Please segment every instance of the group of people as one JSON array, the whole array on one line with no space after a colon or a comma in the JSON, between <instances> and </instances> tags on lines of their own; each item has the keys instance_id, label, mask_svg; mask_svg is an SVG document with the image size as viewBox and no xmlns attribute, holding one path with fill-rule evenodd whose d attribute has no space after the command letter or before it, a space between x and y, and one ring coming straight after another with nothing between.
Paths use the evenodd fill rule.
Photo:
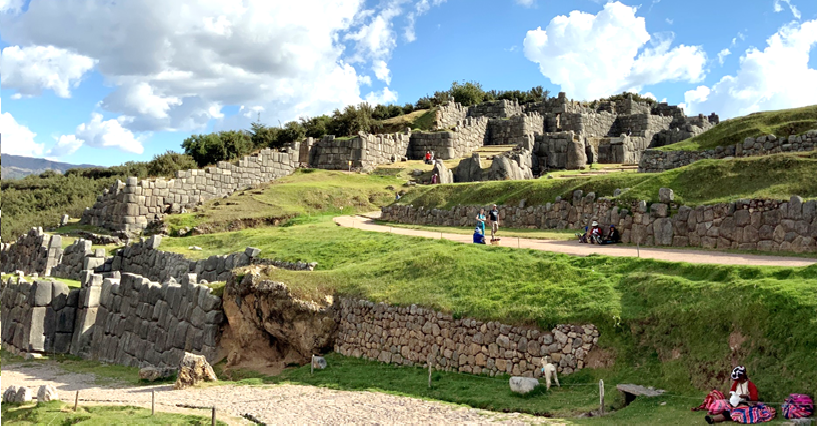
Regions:
<instances>
[{"instance_id":1,"label":"group of people","mask_svg":"<svg viewBox=\"0 0 817 426\"><path fill-rule=\"evenodd\" d=\"M499 214L496 203L492 207L487 216L484 208L482 208L476 217L476 226L473 237L473 243L486 244L485 236L486 219L491 227L491 242L498 241L495 234L498 232L499 224Z\"/></svg>"},{"instance_id":2,"label":"group of people","mask_svg":"<svg viewBox=\"0 0 817 426\"><path fill-rule=\"evenodd\" d=\"M603 229L595 219L589 227L585 227L584 233L577 233L576 235L580 243L601 244L612 244L621 242L621 237L619 232L614 225L610 225L608 235L604 235Z\"/></svg>"}]
</instances>

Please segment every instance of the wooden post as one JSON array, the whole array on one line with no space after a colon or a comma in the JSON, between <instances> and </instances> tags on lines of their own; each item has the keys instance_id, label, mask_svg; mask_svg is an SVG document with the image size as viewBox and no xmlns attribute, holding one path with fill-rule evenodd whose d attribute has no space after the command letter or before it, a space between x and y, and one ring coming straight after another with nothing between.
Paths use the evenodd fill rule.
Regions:
<instances>
[{"instance_id":1,"label":"wooden post","mask_svg":"<svg viewBox=\"0 0 817 426\"><path fill-rule=\"evenodd\" d=\"M155 390L156 389L152 390L151 407L151 414L152 416L155 415Z\"/></svg>"},{"instance_id":2,"label":"wooden post","mask_svg":"<svg viewBox=\"0 0 817 426\"><path fill-rule=\"evenodd\" d=\"M640 257L640 245L641 244L637 243L637 257L641 258Z\"/></svg>"},{"instance_id":3,"label":"wooden post","mask_svg":"<svg viewBox=\"0 0 817 426\"><path fill-rule=\"evenodd\" d=\"M211 421L211 425L214 426L216 425L216 408L214 405L212 408Z\"/></svg>"},{"instance_id":4,"label":"wooden post","mask_svg":"<svg viewBox=\"0 0 817 426\"><path fill-rule=\"evenodd\" d=\"M429 356L429 363L428 361L429 368L428 383L428 387L431 388L432 376L432 371L433 365L431 361L431 356Z\"/></svg>"},{"instance_id":5,"label":"wooden post","mask_svg":"<svg viewBox=\"0 0 817 426\"><path fill-rule=\"evenodd\" d=\"M600 414L604 415L604 400L605 396L604 391L604 383L602 379L600 379L599 382L600 402Z\"/></svg>"},{"instance_id":6,"label":"wooden post","mask_svg":"<svg viewBox=\"0 0 817 426\"><path fill-rule=\"evenodd\" d=\"M518 243L518 249L521 248L520 237L517 237Z\"/></svg>"},{"instance_id":7,"label":"wooden post","mask_svg":"<svg viewBox=\"0 0 817 426\"><path fill-rule=\"evenodd\" d=\"M79 390L77 390L75 396L75 403L73 409L75 413L77 411L78 401Z\"/></svg>"},{"instance_id":8,"label":"wooden post","mask_svg":"<svg viewBox=\"0 0 817 426\"><path fill-rule=\"evenodd\" d=\"M314 353L311 357L311 364L310 375L313 375L314 373Z\"/></svg>"}]
</instances>

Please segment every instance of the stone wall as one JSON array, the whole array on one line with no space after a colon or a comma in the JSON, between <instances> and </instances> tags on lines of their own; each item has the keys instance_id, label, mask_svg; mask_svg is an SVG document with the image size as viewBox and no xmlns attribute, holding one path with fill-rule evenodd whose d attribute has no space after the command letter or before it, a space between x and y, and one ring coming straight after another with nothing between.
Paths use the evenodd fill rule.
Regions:
<instances>
[{"instance_id":1,"label":"stone wall","mask_svg":"<svg viewBox=\"0 0 817 426\"><path fill-rule=\"evenodd\" d=\"M209 199L228 195L237 190L245 189L253 185L271 181L290 174L299 166L300 147L297 142L283 151L277 151L266 149L256 154L245 157L235 164L221 160L218 165L204 169L181 170L177 172L177 178L172 180L159 179L138 181L137 177L129 177L126 183L118 181L102 193L93 207L85 211L80 223L105 228L111 231L129 234L138 233L144 230L150 222L160 220L168 213L177 213Z\"/></svg>"},{"instance_id":2,"label":"stone wall","mask_svg":"<svg viewBox=\"0 0 817 426\"><path fill-rule=\"evenodd\" d=\"M332 136L325 136L318 141L307 140L307 144L311 147L309 153L309 167L326 169L345 170L349 168L349 161L352 161L351 167L370 171L379 165L393 162L405 157L412 132L408 131L404 133L372 135L362 132L357 136L350 138L336 138Z\"/></svg>"},{"instance_id":3,"label":"stone wall","mask_svg":"<svg viewBox=\"0 0 817 426\"><path fill-rule=\"evenodd\" d=\"M578 136L593 137L604 137L611 133L618 116L605 112L601 113L582 114L568 113L561 115L561 131L574 131Z\"/></svg>"},{"instance_id":4,"label":"stone wall","mask_svg":"<svg viewBox=\"0 0 817 426\"><path fill-rule=\"evenodd\" d=\"M520 115L524 113L523 108L519 105L518 100L508 100L505 99L501 100L485 102L478 105L475 105L468 108L468 116L477 117L500 118L507 118L516 115Z\"/></svg>"},{"instance_id":5,"label":"stone wall","mask_svg":"<svg viewBox=\"0 0 817 426\"><path fill-rule=\"evenodd\" d=\"M737 158L773 154L785 152L803 152L817 150L817 130L811 130L802 135L777 137L773 135L763 136L756 138L747 138L741 143L704 151L669 151L647 150L643 153L639 166L639 172L646 173L660 173L667 170L685 166L702 159L712 159Z\"/></svg>"},{"instance_id":6,"label":"stone wall","mask_svg":"<svg viewBox=\"0 0 817 426\"><path fill-rule=\"evenodd\" d=\"M599 333L594 325L558 325L553 330L543 331L533 327L521 327L493 322L484 322L469 318L455 319L449 314L416 307L396 307L381 303L343 299L336 309L335 316L338 326L334 351L343 355L401 365L425 366L431 357L435 369L493 376L506 374L518 376L541 377L541 358L549 355L561 374L566 375L583 368L585 356L597 345Z\"/></svg>"},{"instance_id":7,"label":"stone wall","mask_svg":"<svg viewBox=\"0 0 817 426\"><path fill-rule=\"evenodd\" d=\"M105 249L92 249L92 242L84 239L78 239L65 249L60 263L53 267L51 275L58 278L65 278L75 280L79 280L82 276L82 270L91 270L105 263L106 257Z\"/></svg>"},{"instance_id":8,"label":"stone wall","mask_svg":"<svg viewBox=\"0 0 817 426\"><path fill-rule=\"evenodd\" d=\"M468 115L468 108L463 106L457 102L451 101L444 105L438 106L435 115L435 119L433 127L436 130L450 129L456 126L458 122L465 120Z\"/></svg>"},{"instance_id":9,"label":"stone wall","mask_svg":"<svg viewBox=\"0 0 817 426\"><path fill-rule=\"evenodd\" d=\"M491 165L487 170L483 170L481 159L478 152L473 153L471 157L461 160L453 173L454 182L469 182L484 181L507 180L525 180L533 178L532 163L532 155L530 151L520 146L516 146L513 150L493 156Z\"/></svg>"},{"instance_id":10,"label":"stone wall","mask_svg":"<svg viewBox=\"0 0 817 426\"><path fill-rule=\"evenodd\" d=\"M543 135L535 137L532 162L532 166L535 174L541 174L544 170L556 168L557 169L576 169L586 166L587 160L585 145L585 138L578 136L574 131L568 131L564 132L549 132Z\"/></svg>"},{"instance_id":11,"label":"stone wall","mask_svg":"<svg viewBox=\"0 0 817 426\"><path fill-rule=\"evenodd\" d=\"M432 150L435 154L435 158L445 160L462 157L470 154L485 144L488 119L483 117L470 117L459 122L452 131L434 132L412 132L408 152L408 158L414 160L423 159L426 152Z\"/></svg>"},{"instance_id":12,"label":"stone wall","mask_svg":"<svg viewBox=\"0 0 817 426\"><path fill-rule=\"evenodd\" d=\"M53 267L60 263L63 253L61 236L44 233L41 227L33 228L26 234L20 236L15 243L3 243L0 247L0 272L9 273L18 270L22 271L29 275L36 273L41 276L49 276Z\"/></svg>"},{"instance_id":13,"label":"stone wall","mask_svg":"<svg viewBox=\"0 0 817 426\"><path fill-rule=\"evenodd\" d=\"M650 139L640 136L619 136L621 137L599 138L588 138L587 141L593 156L587 159L589 163L610 164L638 165L641 156L650 144Z\"/></svg>"},{"instance_id":14,"label":"stone wall","mask_svg":"<svg viewBox=\"0 0 817 426\"><path fill-rule=\"evenodd\" d=\"M661 203L648 204L644 201L634 202L623 209L612 200L606 199L597 200L593 192L584 197L581 190L575 192L572 203L558 197L554 203L532 206L499 206L502 227L554 229L582 229L595 219L607 230L610 225L616 225L625 243L662 246L774 251L817 252L817 200L805 201L799 197L792 197L788 202L773 200L741 200L737 202L693 207L685 206L676 207ZM398 204L382 207L382 220L421 225L448 226L473 226L473 219L481 206L457 206L450 210L428 209Z\"/></svg>"},{"instance_id":15,"label":"stone wall","mask_svg":"<svg viewBox=\"0 0 817 426\"><path fill-rule=\"evenodd\" d=\"M518 145L523 143L528 139L540 135L544 133L544 120L542 116L535 112L522 115L515 115L506 120L504 119L495 119L489 120L487 129L488 135L486 144L493 145Z\"/></svg>"},{"instance_id":16,"label":"stone wall","mask_svg":"<svg viewBox=\"0 0 817 426\"><path fill-rule=\"evenodd\" d=\"M69 353L72 341L74 322L78 301L79 289L69 290L63 282L38 279L31 284L20 278L10 278L2 291L2 309L0 313L2 325L2 341L4 349L14 352Z\"/></svg>"}]
</instances>

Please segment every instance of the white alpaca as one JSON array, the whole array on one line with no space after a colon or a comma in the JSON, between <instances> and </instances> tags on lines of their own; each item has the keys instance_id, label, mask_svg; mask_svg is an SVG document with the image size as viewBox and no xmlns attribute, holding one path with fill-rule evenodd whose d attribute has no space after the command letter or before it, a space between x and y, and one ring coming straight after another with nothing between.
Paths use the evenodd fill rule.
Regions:
<instances>
[{"instance_id":1,"label":"white alpaca","mask_svg":"<svg viewBox=\"0 0 817 426\"><path fill-rule=\"evenodd\" d=\"M556 385L560 387L560 384L557 375L557 371L556 367L552 364L547 361L549 357L545 356L547 357L542 358L542 370L546 380L546 386L548 391L551 386L551 377L555 381Z\"/></svg>"}]
</instances>

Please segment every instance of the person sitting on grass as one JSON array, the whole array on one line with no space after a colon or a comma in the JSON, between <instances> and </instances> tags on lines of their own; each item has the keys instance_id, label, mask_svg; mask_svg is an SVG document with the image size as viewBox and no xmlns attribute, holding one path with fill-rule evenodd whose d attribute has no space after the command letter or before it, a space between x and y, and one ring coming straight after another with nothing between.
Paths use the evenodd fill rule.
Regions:
<instances>
[{"instance_id":1,"label":"person sitting on grass","mask_svg":"<svg viewBox=\"0 0 817 426\"><path fill-rule=\"evenodd\" d=\"M621 238L620 234L617 229L614 225L610 225L610 230L608 235L605 240L605 243L612 244L619 243L621 242Z\"/></svg>"},{"instance_id":2,"label":"person sitting on grass","mask_svg":"<svg viewBox=\"0 0 817 426\"><path fill-rule=\"evenodd\" d=\"M756 386L748 378L745 367L740 366L733 369L730 376L733 381L730 391L740 399L737 405L730 403L729 408L722 413L710 416L710 415L705 416L706 422L710 424L728 421L734 421L731 412L738 408L750 406L752 407L762 405L758 403L758 391ZM764 406L762 408L769 409Z\"/></svg>"},{"instance_id":3,"label":"person sitting on grass","mask_svg":"<svg viewBox=\"0 0 817 426\"><path fill-rule=\"evenodd\" d=\"M477 226L473 235L473 242L479 244L486 244L484 235L484 231L481 232L481 230L479 226Z\"/></svg>"},{"instance_id":4,"label":"person sitting on grass","mask_svg":"<svg viewBox=\"0 0 817 426\"><path fill-rule=\"evenodd\" d=\"M603 230L599 225L597 221L593 221L591 227L590 232L590 236L588 239L591 244L601 244L602 240L602 236Z\"/></svg>"}]
</instances>

